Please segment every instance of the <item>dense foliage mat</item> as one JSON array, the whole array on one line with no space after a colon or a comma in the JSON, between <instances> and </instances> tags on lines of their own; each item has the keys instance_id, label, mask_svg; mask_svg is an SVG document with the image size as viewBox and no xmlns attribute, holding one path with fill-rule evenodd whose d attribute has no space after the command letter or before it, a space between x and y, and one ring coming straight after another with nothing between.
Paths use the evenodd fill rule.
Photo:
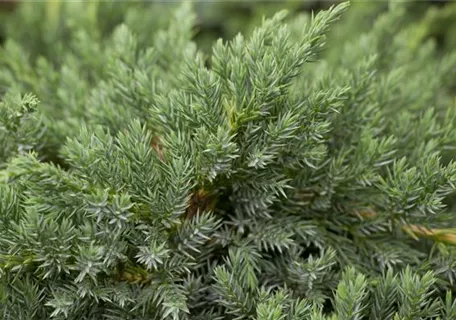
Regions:
<instances>
[{"instance_id":1,"label":"dense foliage mat","mask_svg":"<svg viewBox=\"0 0 456 320\"><path fill-rule=\"evenodd\" d=\"M197 14L189 3L178 5L99 2L23 3L5 24L8 35L0 51L0 312L3 319L253 319L264 320L333 319L456 319L456 221L454 193L456 187L455 122L456 51L449 31L435 29L432 22L445 16L451 24L454 5L417 13L410 2L350 6L345 2L314 15L305 13L288 16L284 10L259 23L253 31L214 43L210 52L202 51L194 41ZM375 21L362 19L360 12L370 15Z\"/></svg>"}]
</instances>

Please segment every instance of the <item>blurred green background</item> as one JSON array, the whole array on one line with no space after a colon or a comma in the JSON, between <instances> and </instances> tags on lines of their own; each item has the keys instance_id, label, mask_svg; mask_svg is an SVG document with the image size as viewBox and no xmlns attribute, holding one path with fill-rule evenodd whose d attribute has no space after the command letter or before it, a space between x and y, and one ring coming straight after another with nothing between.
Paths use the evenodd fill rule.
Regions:
<instances>
[{"instance_id":1,"label":"blurred green background","mask_svg":"<svg viewBox=\"0 0 456 320\"><path fill-rule=\"evenodd\" d=\"M253 0L235 1L206 1L194 1L198 24L195 28L195 40L203 50L209 51L213 42L218 38L231 39L236 33L240 32L248 34L261 20L263 16L270 16L278 10L287 9L292 15L304 12L315 12L328 7L339 1L331 0L257 1ZM12 0L0 0L0 42L10 35L15 39L21 39L33 46L35 51L45 54L47 46L51 45L56 31L64 34L65 30L56 26L56 30L49 30L49 24L47 20L52 19L51 14L63 10L62 1L21 2ZM421 21L421 25L416 35L420 37L434 37L442 47L454 47L456 42L456 3L451 1L410 1L410 23ZM96 14L98 20L106 32L120 21L128 20L129 10L133 7L144 7L144 17L134 17L138 19L143 18L141 28L161 26L159 21L147 21L148 10L159 10L168 11L177 4L175 2L153 1L104 1L98 6ZM352 5L342 22L344 28L335 28L332 34L342 40L369 28L377 16L388 7L388 1L352 1ZM93 1L79 2L79 7L86 7L85 14L89 17L92 13ZM82 14L80 9L73 12L67 12L63 17ZM41 15L34 13L27 16L30 10L41 11Z\"/></svg>"}]
</instances>

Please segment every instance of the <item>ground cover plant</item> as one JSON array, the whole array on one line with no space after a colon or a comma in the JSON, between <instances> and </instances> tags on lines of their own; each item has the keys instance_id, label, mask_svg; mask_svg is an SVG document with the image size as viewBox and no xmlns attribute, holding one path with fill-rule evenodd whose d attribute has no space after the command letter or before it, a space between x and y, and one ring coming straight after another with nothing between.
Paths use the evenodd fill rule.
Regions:
<instances>
[{"instance_id":1,"label":"ground cover plant","mask_svg":"<svg viewBox=\"0 0 456 320\"><path fill-rule=\"evenodd\" d=\"M194 40L198 15L190 2L177 5L100 2L23 3L5 22L6 36L0 51L0 312L3 319L256 319L261 320L456 319L456 220L454 192L456 187L455 120L456 53L450 32L433 26L436 17L446 17L450 24L455 5L416 13L412 2L393 2L369 8L344 2L314 14L279 12L263 20L250 32L214 42L210 51L202 50ZM370 12L375 21L354 22L361 12Z\"/></svg>"}]
</instances>

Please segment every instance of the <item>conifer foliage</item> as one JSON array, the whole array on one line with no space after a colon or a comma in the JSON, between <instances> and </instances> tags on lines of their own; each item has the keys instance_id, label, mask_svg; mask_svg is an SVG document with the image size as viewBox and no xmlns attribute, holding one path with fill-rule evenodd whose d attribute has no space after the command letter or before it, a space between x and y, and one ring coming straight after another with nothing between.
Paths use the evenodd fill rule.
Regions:
<instances>
[{"instance_id":1,"label":"conifer foliage","mask_svg":"<svg viewBox=\"0 0 456 320\"><path fill-rule=\"evenodd\" d=\"M0 312L2 319L145 319L368 320L456 319L456 218L453 195L456 187L455 128L456 51L440 50L420 19L410 19L407 13L410 3L391 3L369 30L359 30L341 44L335 35L353 26L342 18L352 8L345 2L315 14L301 14L291 18L283 11L265 19L250 35L217 41L207 56L193 40L197 16L188 2L173 8L164 4L51 2L22 4L13 16L17 25L5 23L8 36L0 51Z\"/></svg>"}]
</instances>

